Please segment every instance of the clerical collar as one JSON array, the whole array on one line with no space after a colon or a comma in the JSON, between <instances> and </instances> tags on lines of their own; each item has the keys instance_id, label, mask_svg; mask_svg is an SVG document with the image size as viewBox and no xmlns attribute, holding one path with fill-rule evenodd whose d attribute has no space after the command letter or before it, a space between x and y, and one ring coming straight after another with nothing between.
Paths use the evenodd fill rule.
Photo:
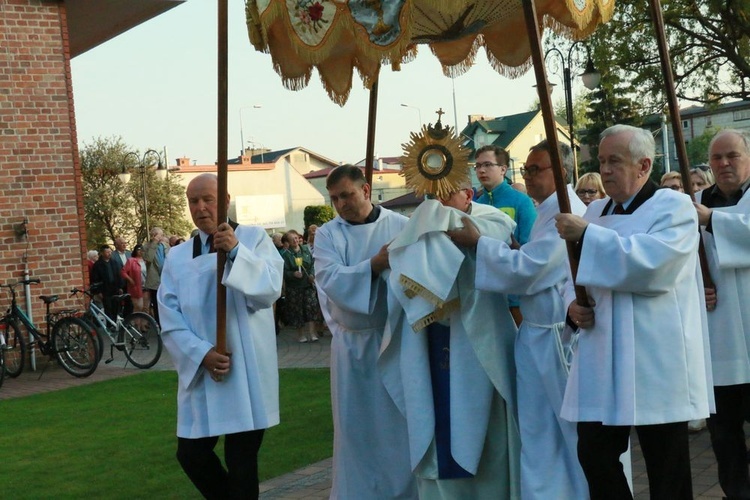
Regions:
<instances>
[{"instance_id":1,"label":"clerical collar","mask_svg":"<svg viewBox=\"0 0 750 500\"><path fill-rule=\"evenodd\" d=\"M198 231L199 233L198 235L200 239L202 247L206 247L207 243L207 240L209 236L208 234L199 229Z\"/></svg>"},{"instance_id":2,"label":"clerical collar","mask_svg":"<svg viewBox=\"0 0 750 500\"><path fill-rule=\"evenodd\" d=\"M632 214L644 203L654 195L658 189L658 185L653 182L652 180L648 179L638 192L632 197L625 201L623 208L626 214ZM614 209L615 202L610 198L602 211L601 216L610 215Z\"/></svg>"},{"instance_id":3,"label":"clerical collar","mask_svg":"<svg viewBox=\"0 0 750 500\"><path fill-rule=\"evenodd\" d=\"M639 193L636 193L626 200L620 204L622 207L624 212L627 212L628 207L629 207L637 195ZM612 214L614 210L617 203L615 203L610 211L610 214Z\"/></svg>"},{"instance_id":4,"label":"clerical collar","mask_svg":"<svg viewBox=\"0 0 750 500\"><path fill-rule=\"evenodd\" d=\"M380 214L381 208L379 205L374 205L371 211L365 219L365 220L361 222L351 221L346 221L352 225L362 225L371 223L375 222L378 218Z\"/></svg>"},{"instance_id":5,"label":"clerical collar","mask_svg":"<svg viewBox=\"0 0 750 500\"><path fill-rule=\"evenodd\" d=\"M710 208L733 206L738 203L750 186L750 178L748 178L740 187L731 194L727 195L720 190L716 184L705 190L701 197L701 203Z\"/></svg>"}]
</instances>

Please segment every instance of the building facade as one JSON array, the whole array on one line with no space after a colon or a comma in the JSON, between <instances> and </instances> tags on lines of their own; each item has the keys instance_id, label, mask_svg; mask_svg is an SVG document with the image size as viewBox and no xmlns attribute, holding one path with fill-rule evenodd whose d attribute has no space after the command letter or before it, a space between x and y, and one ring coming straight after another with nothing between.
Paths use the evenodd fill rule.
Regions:
<instances>
[{"instance_id":1,"label":"building facade","mask_svg":"<svg viewBox=\"0 0 750 500\"><path fill-rule=\"evenodd\" d=\"M707 132L714 133L727 128L746 130L750 130L750 101L735 101L710 107L704 106L691 106L680 110L681 127L684 140L687 145ZM653 131L655 136L657 149L657 157L663 155L664 149L663 133L666 129L669 171L679 169L673 129L671 122L666 116L652 115L644 119L645 126ZM704 155L706 156L696 163L708 163L708 150Z\"/></svg>"},{"instance_id":2,"label":"building facade","mask_svg":"<svg viewBox=\"0 0 750 500\"><path fill-rule=\"evenodd\" d=\"M229 217L240 223L258 225L270 231L280 231L295 229L301 233L304 229L304 207L311 205L321 205L326 202L320 192L311 185L299 171L318 171L325 170L324 165L330 164L330 160L323 162L320 156L303 148L294 148L285 150L263 152L264 163L256 162L262 159L260 154L242 156L229 162L227 182L230 199ZM170 170L179 172L179 182L185 187L194 178L203 173L217 173L216 165L194 165L188 157L176 159L176 167ZM307 157L307 163L300 157L300 153ZM190 214L186 207L186 216L190 221Z\"/></svg>"},{"instance_id":3,"label":"building facade","mask_svg":"<svg viewBox=\"0 0 750 500\"><path fill-rule=\"evenodd\" d=\"M42 285L31 287L30 296L60 294L60 307L75 305L66 294L71 287L83 285L86 279L83 201L70 64L71 58L180 3L176 0L134 0L130 2L115 0L88 1L84 0L3 0L0 4L0 189L4 208L0 213L0 284L21 280L25 273L42 281ZM32 317L38 322L43 319L44 308L41 300L30 300ZM23 305L23 289L20 298Z\"/></svg>"},{"instance_id":4,"label":"building facade","mask_svg":"<svg viewBox=\"0 0 750 500\"><path fill-rule=\"evenodd\" d=\"M527 112L498 117L490 117L482 115L470 115L468 124L462 131L463 146L471 150L471 161L475 156L475 151L484 146L491 145L499 146L507 151L510 157L510 163L506 176L513 182L524 182L519 170L528 155L529 149L546 137L545 129L541 110L535 110ZM569 145L570 140L564 125L560 122L556 122L559 141ZM480 186L476 176L472 174L472 182L475 187Z\"/></svg>"},{"instance_id":5,"label":"building facade","mask_svg":"<svg viewBox=\"0 0 750 500\"><path fill-rule=\"evenodd\" d=\"M401 196L411 191L405 185L405 180L400 169L384 168L381 162L380 169L374 168L373 173L371 196L373 203L378 204ZM326 187L326 178L332 168L325 169L309 173L304 176L316 189L324 198L324 203L328 205L332 205ZM364 173L366 168L358 164Z\"/></svg>"}]
</instances>

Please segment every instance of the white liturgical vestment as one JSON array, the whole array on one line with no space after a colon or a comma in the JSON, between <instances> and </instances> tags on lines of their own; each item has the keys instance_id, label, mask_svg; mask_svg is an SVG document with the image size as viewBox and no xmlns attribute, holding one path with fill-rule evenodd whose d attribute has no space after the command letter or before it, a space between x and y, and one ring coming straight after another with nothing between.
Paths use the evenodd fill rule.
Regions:
<instances>
[{"instance_id":1,"label":"white liturgical vestment","mask_svg":"<svg viewBox=\"0 0 750 500\"><path fill-rule=\"evenodd\" d=\"M435 200L426 200L414 212L404 230L389 247L389 319L380 359L385 385L408 421L411 467L417 476L420 498L447 498L508 499L519 497L519 466L520 442L516 416L513 350L516 328L507 306L507 298L502 294L477 291L474 285L475 252L457 248L444 232L463 226L462 217L469 217L482 233L508 242L516 224L505 214L490 206L473 203L470 216L454 208L445 207ZM444 479L439 476L436 452L436 410L433 398L434 384L431 373L427 326L435 322L449 326L448 360L449 372L449 401L450 453L457 464L474 477Z\"/></svg>"},{"instance_id":2,"label":"white liturgical vestment","mask_svg":"<svg viewBox=\"0 0 750 500\"><path fill-rule=\"evenodd\" d=\"M713 212L711 221L712 233L703 231L704 240L711 276L716 285L717 293L716 309L708 312L708 319L714 386L724 386L750 383L750 190L747 190L736 206L712 208Z\"/></svg>"},{"instance_id":3,"label":"white liturgical vestment","mask_svg":"<svg viewBox=\"0 0 750 500\"><path fill-rule=\"evenodd\" d=\"M373 276L370 259L399 233L407 221L406 217L381 207L377 220L364 224L352 224L338 217L320 227L316 233L315 250L316 281L322 310L332 334L331 353L331 386L334 427L334 443L332 499L377 500L388 498L416 498L416 486L409 467L408 443L405 420L389 397L380 377L377 362L387 316L386 285L383 275Z\"/></svg>"},{"instance_id":4,"label":"white liturgical vestment","mask_svg":"<svg viewBox=\"0 0 750 500\"><path fill-rule=\"evenodd\" d=\"M630 215L602 215L609 199L593 201L584 216L590 222L584 234L577 280L594 300L595 325L591 328L582 329L573 361L561 413L566 420L600 422L606 425L650 425L707 418L713 400L710 379L703 284L698 263L698 230L697 215L689 197L667 189L659 189ZM574 300L572 284L567 283L567 304Z\"/></svg>"},{"instance_id":5,"label":"white liturgical vestment","mask_svg":"<svg viewBox=\"0 0 750 500\"><path fill-rule=\"evenodd\" d=\"M263 229L251 226L239 226L234 231L240 245L233 262L228 259L222 281L227 290L226 333L227 350L232 353L232 368L221 382L214 381L200 364L216 341L216 288L217 260L215 252L193 258L193 244L182 244L172 248L165 262L158 298L163 340L179 374L177 436L185 438L199 438L268 428L279 423L278 376L275 330L272 305L280 295L282 279L283 262L272 242Z\"/></svg>"},{"instance_id":6,"label":"white liturgical vestment","mask_svg":"<svg viewBox=\"0 0 750 500\"><path fill-rule=\"evenodd\" d=\"M521 455L521 496L525 499L537 499L564 498L585 500L588 496L588 485L577 457L577 432L575 424L559 417L568 376L559 355L558 334L564 325L567 308L561 293L569 273L565 241L558 236L554 218L559 212L557 194L553 193L537 206L537 216L528 241L518 250L511 249L506 243L482 236L477 245L476 285L478 289L519 295L523 319L515 345L519 420L522 444ZM568 194L573 215L583 215L587 208L568 185Z\"/></svg>"}]
</instances>

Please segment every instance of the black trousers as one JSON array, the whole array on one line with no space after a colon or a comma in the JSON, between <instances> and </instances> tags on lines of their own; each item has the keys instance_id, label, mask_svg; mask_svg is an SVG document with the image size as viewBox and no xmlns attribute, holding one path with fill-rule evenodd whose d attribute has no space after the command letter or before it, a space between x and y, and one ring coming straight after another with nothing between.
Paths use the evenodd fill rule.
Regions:
<instances>
[{"instance_id":1,"label":"black trousers","mask_svg":"<svg viewBox=\"0 0 750 500\"><path fill-rule=\"evenodd\" d=\"M693 500L687 422L680 422L667 424L635 426L644 457L649 481L650 496L651 500ZM606 426L598 422L579 422L577 426L578 434L578 457L588 482L591 500L616 500L633 498L619 459L621 454L627 450L631 426Z\"/></svg>"},{"instance_id":2,"label":"black trousers","mask_svg":"<svg viewBox=\"0 0 750 500\"><path fill-rule=\"evenodd\" d=\"M124 318L133 312L134 309L132 299L129 298L123 302L120 300L114 298L117 294L113 295L103 295L102 299L105 313L112 321L116 321L118 313Z\"/></svg>"},{"instance_id":3,"label":"black trousers","mask_svg":"<svg viewBox=\"0 0 750 500\"><path fill-rule=\"evenodd\" d=\"M102 294L102 302L105 314L113 321L116 321L117 314L119 305L117 301L113 299L112 295Z\"/></svg>"},{"instance_id":4,"label":"black trousers","mask_svg":"<svg viewBox=\"0 0 750 500\"><path fill-rule=\"evenodd\" d=\"M151 313L157 324L160 326L157 296L158 289L148 289L150 293L149 292L150 301Z\"/></svg>"},{"instance_id":5,"label":"black trousers","mask_svg":"<svg viewBox=\"0 0 750 500\"><path fill-rule=\"evenodd\" d=\"M214 451L219 437L213 437L194 439L178 438L177 458L184 471L202 495L207 499L257 499L259 495L258 462L258 452L262 442L264 429L224 435L224 457L227 468L223 467L219 458Z\"/></svg>"},{"instance_id":6,"label":"black trousers","mask_svg":"<svg viewBox=\"0 0 750 500\"><path fill-rule=\"evenodd\" d=\"M730 386L714 386L714 392L716 404L716 414L711 415L707 422L711 438L712 447L717 460L719 481L726 496L731 499L750 499L750 478L748 473L747 450L745 439L744 426L746 418L750 417L750 383Z\"/></svg>"}]
</instances>

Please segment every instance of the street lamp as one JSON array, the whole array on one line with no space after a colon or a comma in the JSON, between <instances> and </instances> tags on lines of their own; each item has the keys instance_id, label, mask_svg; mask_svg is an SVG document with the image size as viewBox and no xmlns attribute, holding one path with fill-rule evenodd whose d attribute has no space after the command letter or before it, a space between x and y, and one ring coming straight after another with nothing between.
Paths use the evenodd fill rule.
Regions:
<instances>
[{"instance_id":1,"label":"street lamp","mask_svg":"<svg viewBox=\"0 0 750 500\"><path fill-rule=\"evenodd\" d=\"M122 163L122 169L118 176L120 180L123 184L127 184L131 180L131 175L126 166L128 157L133 156L137 163L136 167L141 175L146 233L146 238L148 238L150 231L148 216L148 201L146 183L146 169L153 163L147 163L148 155L156 155L157 161L156 175L158 179L163 180L167 177L167 168L164 164L160 153L152 149L148 149L141 158L136 152L129 152L124 155Z\"/></svg>"},{"instance_id":2,"label":"street lamp","mask_svg":"<svg viewBox=\"0 0 750 500\"><path fill-rule=\"evenodd\" d=\"M578 168L576 154L574 135L574 121L572 91L571 62L574 48L580 45L585 48L587 60L584 71L580 76L584 85L587 89L592 90L598 86L602 75L596 70L593 64L588 46L581 41L577 41L571 45L568 51L567 58L564 55L557 47L553 47L547 50L544 57L546 62L548 54L553 53L559 55L563 70L563 81L565 97L566 113L566 121L568 122L570 142L574 160L574 183L578 181Z\"/></svg>"},{"instance_id":3,"label":"street lamp","mask_svg":"<svg viewBox=\"0 0 750 500\"><path fill-rule=\"evenodd\" d=\"M422 128L421 110L417 107L402 103L401 106L404 107L411 108L417 110L418 114L419 121L419 125L418 130Z\"/></svg>"}]
</instances>

